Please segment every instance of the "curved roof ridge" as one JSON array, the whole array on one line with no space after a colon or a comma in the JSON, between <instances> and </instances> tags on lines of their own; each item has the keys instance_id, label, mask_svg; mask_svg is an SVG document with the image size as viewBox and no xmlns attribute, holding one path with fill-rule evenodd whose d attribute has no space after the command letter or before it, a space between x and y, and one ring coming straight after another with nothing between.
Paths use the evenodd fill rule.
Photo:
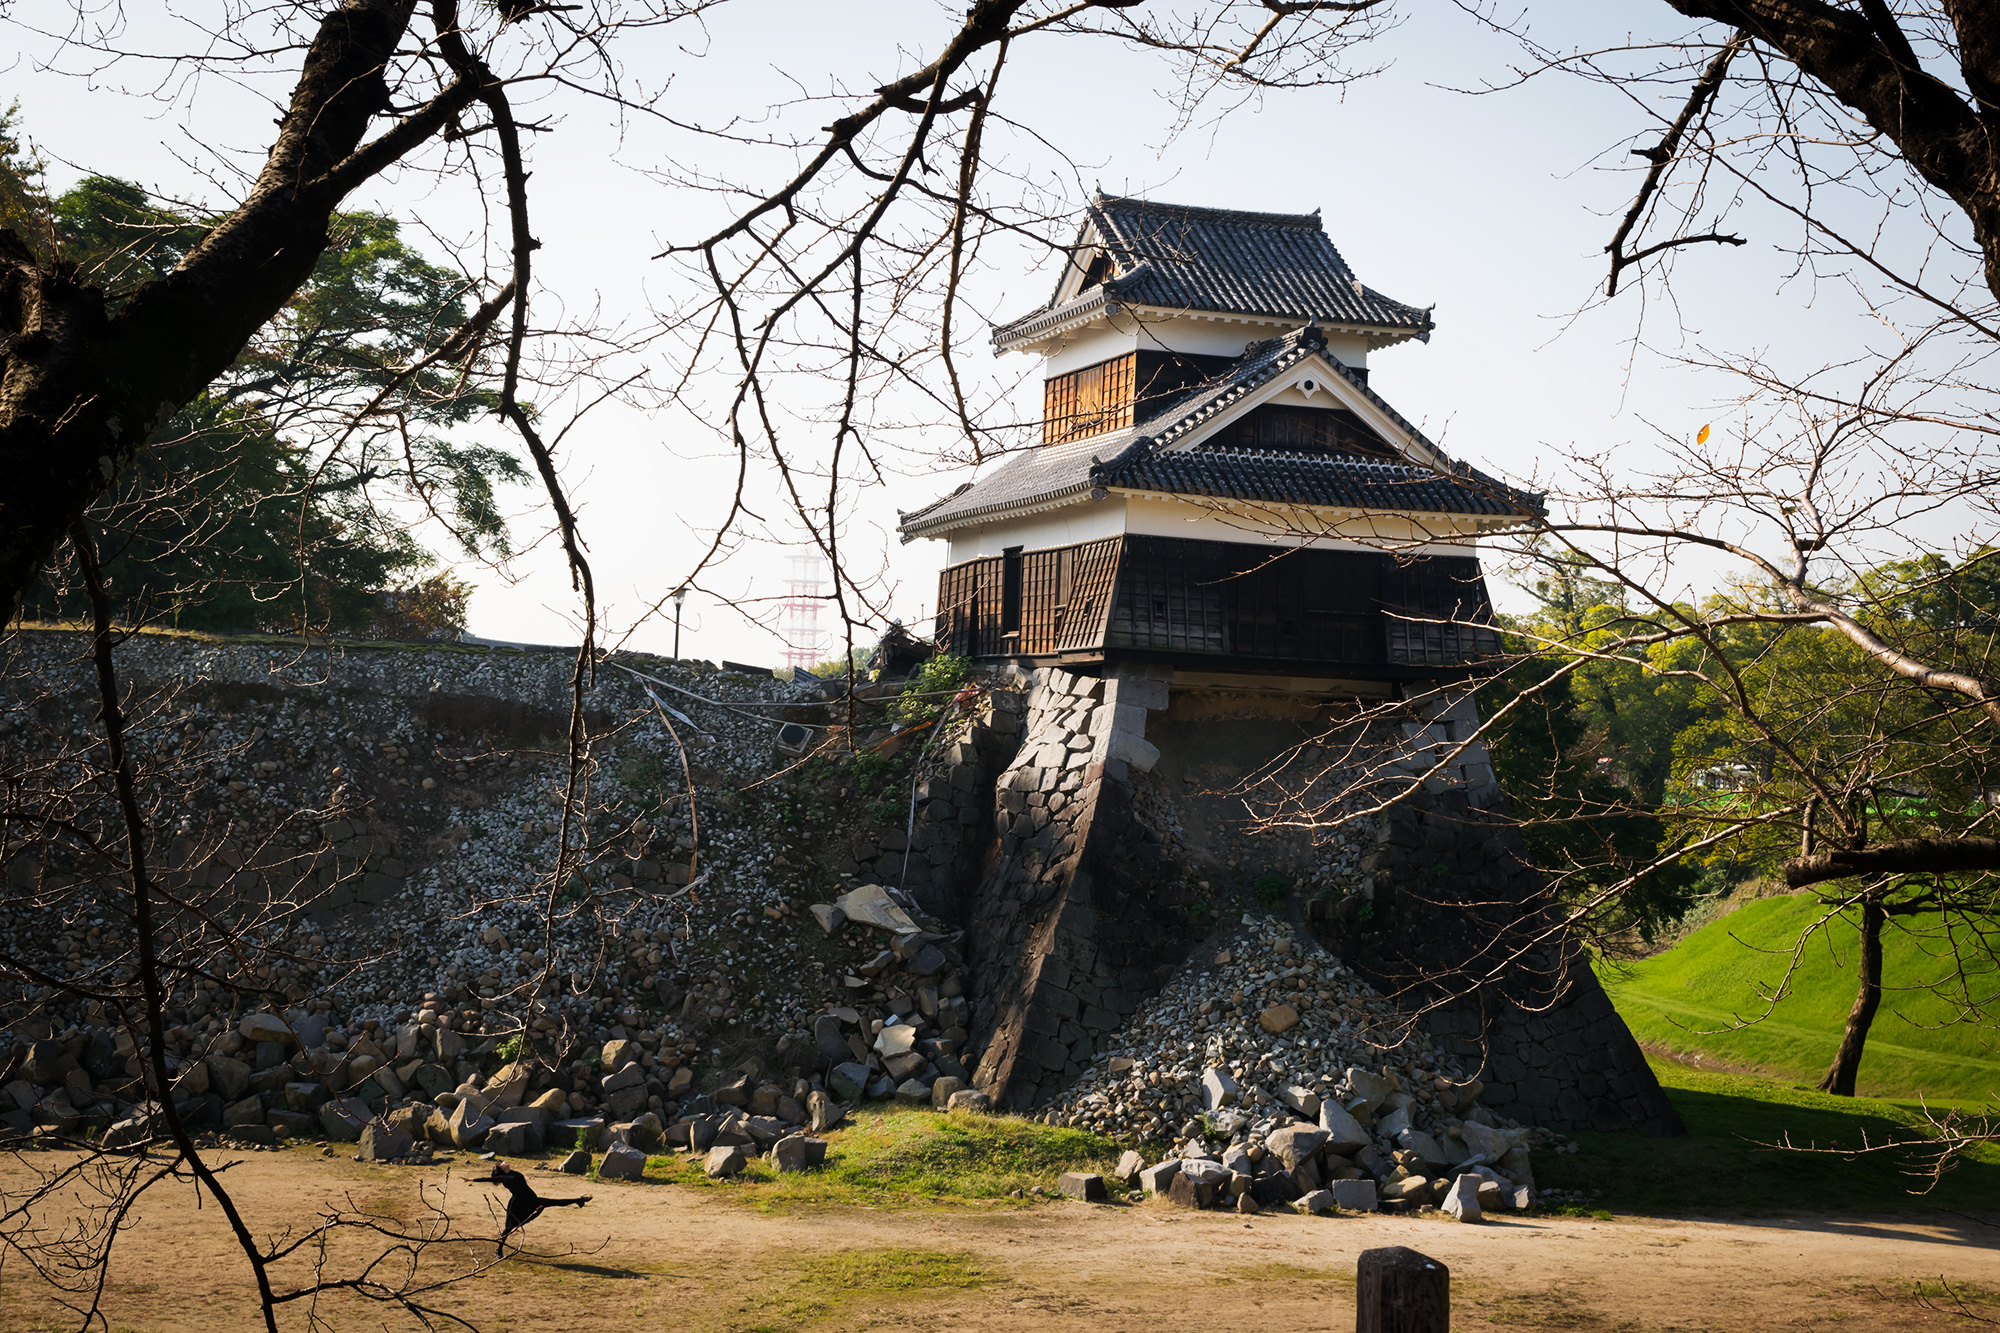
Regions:
<instances>
[{"instance_id":1,"label":"curved roof ridge","mask_svg":"<svg viewBox=\"0 0 2000 1333\"><path fill-rule=\"evenodd\" d=\"M1134 196L1111 196L1099 193L1094 197L1090 206L1091 211L1113 208L1152 212L1197 215L1210 219L1249 225L1272 226L1321 230L1323 225L1319 210L1303 214L1257 211L1198 205L1168 203Z\"/></svg>"}]
</instances>

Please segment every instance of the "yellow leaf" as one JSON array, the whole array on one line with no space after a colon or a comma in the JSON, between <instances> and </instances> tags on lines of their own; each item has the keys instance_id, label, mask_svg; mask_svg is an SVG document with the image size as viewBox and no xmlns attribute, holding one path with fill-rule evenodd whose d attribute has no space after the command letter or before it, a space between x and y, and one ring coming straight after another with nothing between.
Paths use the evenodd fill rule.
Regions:
<instances>
[{"instance_id":1,"label":"yellow leaf","mask_svg":"<svg viewBox=\"0 0 2000 1333\"><path fill-rule=\"evenodd\" d=\"M1710 425L1704 424L1698 432L1696 438L1697 444L1704 444L1708 438L1710 433Z\"/></svg>"}]
</instances>

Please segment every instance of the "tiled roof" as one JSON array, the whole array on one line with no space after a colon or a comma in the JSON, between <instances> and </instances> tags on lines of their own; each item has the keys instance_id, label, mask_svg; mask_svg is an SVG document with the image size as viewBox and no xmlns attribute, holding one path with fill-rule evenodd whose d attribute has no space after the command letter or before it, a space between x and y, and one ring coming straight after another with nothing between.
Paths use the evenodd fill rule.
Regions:
<instances>
[{"instance_id":1,"label":"tiled roof","mask_svg":"<svg viewBox=\"0 0 2000 1333\"><path fill-rule=\"evenodd\" d=\"M1052 303L993 332L995 344L1010 343L1071 321L1111 302L1148 307L1267 317L1287 322L1361 325L1426 337L1433 326L1430 312L1393 300L1360 283L1327 236L1317 212L1304 215L1261 213L1157 203L1099 195L1090 203L1078 244L1094 234L1118 264L1118 275L1058 306Z\"/></svg>"},{"instance_id":2,"label":"tiled roof","mask_svg":"<svg viewBox=\"0 0 2000 1333\"><path fill-rule=\"evenodd\" d=\"M1256 348L1225 375L1180 397L1139 427L1033 449L1015 456L989 475L900 520L904 540L940 533L1007 512L1055 503L1102 486L1279 504L1495 516L1541 512L1541 497L1519 491L1447 457L1356 376L1330 358L1323 358L1437 460L1437 466L1352 457L1213 447L1172 448L1249 393L1324 348L1324 335L1309 327Z\"/></svg>"},{"instance_id":3,"label":"tiled roof","mask_svg":"<svg viewBox=\"0 0 2000 1333\"><path fill-rule=\"evenodd\" d=\"M1097 471L1096 480L1103 486L1273 504L1298 504L1377 511L1506 516L1520 513L1516 492L1496 483L1482 485L1469 479L1447 479L1427 467L1360 457L1198 446L1176 452L1152 446L1136 450Z\"/></svg>"}]
</instances>

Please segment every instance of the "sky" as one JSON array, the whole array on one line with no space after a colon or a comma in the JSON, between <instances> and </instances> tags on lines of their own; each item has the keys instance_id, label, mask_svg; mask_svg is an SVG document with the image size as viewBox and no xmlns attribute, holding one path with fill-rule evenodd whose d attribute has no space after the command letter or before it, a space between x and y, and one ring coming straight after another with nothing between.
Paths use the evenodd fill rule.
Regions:
<instances>
[{"instance_id":1,"label":"sky","mask_svg":"<svg viewBox=\"0 0 2000 1333\"><path fill-rule=\"evenodd\" d=\"M1643 308L1641 293L1592 307L1605 275L1604 246L1638 182L1626 141L1649 130L1638 101L1677 104L1684 88L1605 89L1555 74L1478 95L1525 61L1519 46L1447 5L1416 6L1361 57L1383 71L1345 88L1277 92L1170 139L1164 61L1101 39L1021 43L1002 95L1022 129L1000 147L1025 169L1047 170L1038 137L1079 165L1063 186L1076 203L1090 187L1191 204L1322 213L1330 236L1364 282L1404 302L1436 306L1436 334L1372 356L1370 385L1461 460L1529 484L1581 456L1608 453L1642 469L1663 437L1688 438L1736 393L1728 378L1674 365L1675 350L1712 346L1811 366L1836 354L1852 304L1792 277L1782 219L1746 214L1747 246L1706 247L1679 260L1673 308ZM718 176L772 183L786 165L772 155L637 124L579 98L549 98L555 131L532 139L541 319L563 312L641 328L686 294L677 271L653 256L714 223L718 199L661 182L655 169L672 154ZM46 36L69 26L69 4L31 0L10 7L20 52L0 81L62 185L82 169L135 179L164 195L221 202L239 187L231 170L258 157L283 80L250 61L197 82L164 82L161 62L103 60ZM795 113L772 110L802 89L868 88L938 49L955 11L923 0L841 4L737 1L624 49L630 77L669 87L675 114L752 127L831 119L824 103ZM657 652L673 646L672 614L633 623L678 584L707 546L736 469L704 421L612 402L593 410L563 438L558 460L581 517L613 639ZM947 492L971 474L935 467L927 449L893 453L889 476L857 494L842 535L847 548L884 562L894 613L916 624L929 612L943 543L898 543L894 516ZM575 643L576 603L533 493L514 496L522 551L503 573L470 564L472 632L488 639ZM775 665L783 645L723 602L779 597L788 569L782 544L745 543L688 598L680 640L684 654ZM437 252L478 235L482 204L465 186L411 170L379 181L353 202L396 213ZM1538 36L1563 47L1685 31L1658 0L1534 5ZM1052 262L1022 246L976 277L973 303L1003 318L1041 305L1054 281ZM159 52L185 45L209 5L180 0L170 17L136 15L121 44ZM1022 359L993 360L977 336L966 372L993 385L1023 376ZM679 372L671 340L660 342L649 369L668 378ZM774 479L753 474L753 499L773 500ZM728 390L723 376L695 393L710 403Z\"/></svg>"}]
</instances>

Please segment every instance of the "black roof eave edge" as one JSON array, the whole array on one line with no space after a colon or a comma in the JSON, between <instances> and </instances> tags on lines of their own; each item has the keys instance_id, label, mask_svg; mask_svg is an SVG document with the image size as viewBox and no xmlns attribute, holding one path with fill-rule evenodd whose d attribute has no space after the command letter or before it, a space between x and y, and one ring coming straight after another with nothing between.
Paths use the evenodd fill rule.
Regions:
<instances>
[{"instance_id":1,"label":"black roof eave edge","mask_svg":"<svg viewBox=\"0 0 2000 1333\"><path fill-rule=\"evenodd\" d=\"M1385 323L1299 313L1279 313L1162 306L1144 302L1120 300L1113 291L1109 300L1091 301L1087 292L1060 306L1046 306L1001 325L991 326L989 344L1002 351L1059 332L1077 320L1094 317L1113 305L1125 310L1170 317L1204 317L1233 322L1320 327L1395 335L1398 342L1413 339L1427 343L1437 326L1429 311L1414 307L1404 307L1424 316L1421 323ZM1104 286L1090 290L1103 293Z\"/></svg>"}]
</instances>

